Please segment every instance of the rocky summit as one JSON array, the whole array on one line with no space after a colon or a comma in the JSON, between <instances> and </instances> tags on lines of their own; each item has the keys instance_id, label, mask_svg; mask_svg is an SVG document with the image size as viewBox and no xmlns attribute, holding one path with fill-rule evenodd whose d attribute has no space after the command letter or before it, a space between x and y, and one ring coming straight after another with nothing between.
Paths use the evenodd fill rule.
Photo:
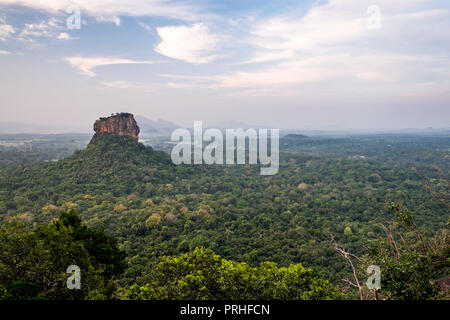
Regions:
<instances>
[{"instance_id":1,"label":"rocky summit","mask_svg":"<svg viewBox=\"0 0 450 320\"><path fill-rule=\"evenodd\" d=\"M138 142L139 134L140 130L135 120L133 115L128 113L118 113L105 118L101 118L94 123L94 128L95 133L90 142L92 145L100 137L106 133L111 134L124 135L129 136Z\"/></svg>"}]
</instances>

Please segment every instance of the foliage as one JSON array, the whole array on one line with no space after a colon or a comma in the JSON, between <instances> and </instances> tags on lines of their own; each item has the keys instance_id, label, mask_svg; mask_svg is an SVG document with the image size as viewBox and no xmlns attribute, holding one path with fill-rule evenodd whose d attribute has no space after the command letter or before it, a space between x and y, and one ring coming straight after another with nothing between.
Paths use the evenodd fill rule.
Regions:
<instances>
[{"instance_id":1,"label":"foliage","mask_svg":"<svg viewBox=\"0 0 450 320\"><path fill-rule=\"evenodd\" d=\"M281 140L280 170L276 176L260 176L258 166L226 165L221 166L173 165L168 154L140 144L127 137L106 134L87 148L59 161L29 163L33 159L53 159L55 154L48 145L32 154L25 150L16 151L0 149L0 226L19 222L32 229L58 218L58 211L76 209L88 228L103 228L118 240L121 248L126 251L129 267L119 276L120 267L111 269L108 259L88 259L95 269L120 279L120 285L126 287L136 283L139 288L148 284L147 295L153 298L153 286L147 281L163 256L180 256L199 247L210 248L224 259L246 263L249 268L262 269L261 264L271 260L280 269L299 264L320 272L336 286L350 274L344 263L324 242L331 233L352 252L360 256L366 253L365 245L385 236L377 212L383 209L387 200L415 209L414 223L402 235L410 240L420 229L424 244L435 237L439 230L446 228L449 208L429 196L419 172L424 172L430 179L429 187L441 193L449 186L439 177L439 172L450 172L449 136L376 135L344 137L299 137L291 136ZM88 245L83 246L89 256L93 254ZM417 239L411 243L419 243L419 253L424 250ZM172 145L159 143L168 151ZM63 145L58 141L57 151Z\"/></svg>"},{"instance_id":2,"label":"foliage","mask_svg":"<svg viewBox=\"0 0 450 320\"><path fill-rule=\"evenodd\" d=\"M114 284L112 280L125 270L124 253L118 249L116 241L101 230L90 229L82 225L79 217L75 210L67 212L61 212L59 219L49 225L43 224L30 231L24 224L8 225L0 228L0 291L2 299L80 299L89 297L92 290L96 290L98 295L105 298L111 295L114 290ZM66 270L69 265L76 265L80 267L82 273L81 290L69 290L66 286L67 277Z\"/></svg>"},{"instance_id":3,"label":"foliage","mask_svg":"<svg viewBox=\"0 0 450 320\"><path fill-rule=\"evenodd\" d=\"M396 224L390 226L387 230L387 239L384 241L379 240L372 243L367 259L372 264L378 265L382 271L381 282L381 293L384 298L391 299L413 300L434 299L439 298L440 295L435 284L435 280L444 275L448 274L448 269L450 266L450 240L447 235L447 230L444 230L425 243L418 229L416 230L416 237L406 234L399 229L403 227L406 231L410 230L415 226L414 215L405 208L398 204L393 204L387 207L389 210L395 213L397 220Z\"/></svg>"},{"instance_id":4,"label":"foliage","mask_svg":"<svg viewBox=\"0 0 450 320\"><path fill-rule=\"evenodd\" d=\"M224 259L209 249L201 248L195 248L194 252L172 257L163 257L156 267L148 276L149 283L142 286L135 284L120 293L121 297L125 299L149 300L154 299L195 299L199 300L212 299L244 299L248 300L257 299L336 299L343 297L329 282L314 274L311 269L306 269L300 264L279 268L274 262L264 262L258 268L253 268L245 263L239 263Z\"/></svg>"}]
</instances>

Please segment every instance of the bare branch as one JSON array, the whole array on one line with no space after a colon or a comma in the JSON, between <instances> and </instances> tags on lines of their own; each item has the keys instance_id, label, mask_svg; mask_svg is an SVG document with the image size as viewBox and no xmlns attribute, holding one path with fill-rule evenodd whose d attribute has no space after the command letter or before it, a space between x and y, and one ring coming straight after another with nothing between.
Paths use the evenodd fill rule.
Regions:
<instances>
[{"instance_id":1,"label":"bare branch","mask_svg":"<svg viewBox=\"0 0 450 320\"><path fill-rule=\"evenodd\" d=\"M444 193L436 190L432 188L430 184L430 180L426 177L423 171L418 171L419 174L424 181L425 183L425 187L428 192L432 198L448 207L450 207L450 195L448 192ZM450 179L446 178L443 173L441 169L434 167L434 168L445 181L447 185L447 191L449 187L450 189Z\"/></svg>"},{"instance_id":2,"label":"bare branch","mask_svg":"<svg viewBox=\"0 0 450 320\"><path fill-rule=\"evenodd\" d=\"M362 260L360 259L354 255L349 253L339 246L335 239L334 235L331 234L331 242L333 245L335 250L345 258L349 264L352 270L354 279L355 279L356 284L350 282L346 282L358 288L360 296L360 300L363 300L363 289L361 285L360 284L356 271L355 267L351 259L351 257L357 258L360 262Z\"/></svg>"},{"instance_id":3,"label":"bare branch","mask_svg":"<svg viewBox=\"0 0 450 320\"><path fill-rule=\"evenodd\" d=\"M340 279L345 282L351 286L359 288L358 285L355 284L348 279Z\"/></svg>"},{"instance_id":4,"label":"bare branch","mask_svg":"<svg viewBox=\"0 0 450 320\"><path fill-rule=\"evenodd\" d=\"M384 225L380 223L379 225L381 226L387 235L388 237L389 243L391 247L392 252L397 256L397 259L400 258L400 254L399 252L397 243L394 238L390 229L389 229Z\"/></svg>"}]
</instances>

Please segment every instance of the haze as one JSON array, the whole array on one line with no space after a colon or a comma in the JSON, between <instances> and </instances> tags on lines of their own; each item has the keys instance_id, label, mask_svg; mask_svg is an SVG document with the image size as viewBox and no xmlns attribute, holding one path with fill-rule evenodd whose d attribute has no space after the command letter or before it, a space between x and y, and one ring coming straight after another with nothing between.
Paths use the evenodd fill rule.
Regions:
<instances>
[{"instance_id":1,"label":"haze","mask_svg":"<svg viewBox=\"0 0 450 320\"><path fill-rule=\"evenodd\" d=\"M90 128L97 117L124 111L155 119L162 118L191 128L195 119L211 123L237 121L260 126L303 129L355 129L448 128L450 121L450 2L446 0L380 0L376 2L361 0L299 1L193 1L133 0L124 2L119 0L46 0L0 0L0 122L25 122L48 126ZM68 29L66 21L72 15L65 10L71 5L79 6L81 14L81 29Z\"/></svg>"}]
</instances>

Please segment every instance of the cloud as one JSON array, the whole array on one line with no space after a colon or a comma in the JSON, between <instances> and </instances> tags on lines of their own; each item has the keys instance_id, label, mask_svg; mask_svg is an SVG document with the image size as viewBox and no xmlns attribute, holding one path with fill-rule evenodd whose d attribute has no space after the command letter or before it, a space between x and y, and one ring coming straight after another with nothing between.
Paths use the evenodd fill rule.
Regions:
<instances>
[{"instance_id":1,"label":"cloud","mask_svg":"<svg viewBox=\"0 0 450 320\"><path fill-rule=\"evenodd\" d=\"M449 82L449 72L444 70L450 63L448 57L450 38L450 11L441 0L376 0L381 14L381 28L375 30L367 27L371 13L366 10L375 3L370 0L340 0L314 1L309 9L303 5L297 9L291 6L284 13L279 10L269 16L237 16L230 18L227 14L216 20L207 19L200 7L188 4L184 1L148 0L133 0L127 1L109 0L0 0L0 4L19 4L53 13L64 12L69 5L79 5L82 15L93 15L98 21L111 21L120 26L120 16L162 16L187 21L182 24L154 27L161 40L153 47L156 52L170 58L194 64L216 63L211 65L195 67L204 77L175 75L162 85L172 88L202 88L236 90L242 89L259 95L277 93L301 94L303 88L313 85L322 85L323 90L345 90L349 87L371 90L375 86L393 87L397 86L412 87L424 82L444 84ZM96 67L116 64L153 63L112 57L89 58L81 57L69 57L64 59L82 74L93 77ZM26 25L21 34L27 38L51 36L63 40L71 39L69 34L58 28L58 20L50 20ZM225 47L234 53L234 61L224 66L216 62L223 55ZM118 81L104 84L109 87L130 88L131 84ZM153 32L153 26L138 22L145 30ZM224 35L233 33L231 41L224 41ZM224 27L219 34L212 32L220 27ZM134 82L133 87L140 87Z\"/></svg>"},{"instance_id":2,"label":"cloud","mask_svg":"<svg viewBox=\"0 0 450 320\"><path fill-rule=\"evenodd\" d=\"M64 40L70 40L75 39L77 38L71 37L68 33L64 32L61 32L57 37L57 39Z\"/></svg>"},{"instance_id":3,"label":"cloud","mask_svg":"<svg viewBox=\"0 0 450 320\"><path fill-rule=\"evenodd\" d=\"M159 77L166 78L170 81L166 83L167 87L176 89L179 88L212 88L217 87L216 82L216 76L192 76L173 74L159 74Z\"/></svg>"},{"instance_id":4,"label":"cloud","mask_svg":"<svg viewBox=\"0 0 450 320\"><path fill-rule=\"evenodd\" d=\"M339 55L334 56L330 56L314 57L301 60L290 61L273 66L251 71L237 71L229 73L210 76L188 76L168 74L161 74L161 76L174 80L177 80L180 87L189 83L202 87L208 88L237 89L264 88L280 88L293 85L305 83L317 83L339 77L351 71L352 57ZM273 90L265 90L265 92L273 92Z\"/></svg>"},{"instance_id":5,"label":"cloud","mask_svg":"<svg viewBox=\"0 0 450 320\"><path fill-rule=\"evenodd\" d=\"M72 57L67 57L63 59L70 64L73 68L77 69L80 73L90 77L96 76L96 73L92 69L102 66L114 65L121 64L152 64L155 62L149 61L140 61L128 59L124 59L115 57L89 57L74 56Z\"/></svg>"},{"instance_id":6,"label":"cloud","mask_svg":"<svg viewBox=\"0 0 450 320\"><path fill-rule=\"evenodd\" d=\"M57 37L57 32L56 30L60 28L58 20L55 18L50 18L52 19L45 20L35 23L25 23L24 27L18 36L18 39L28 41L33 41L30 37L45 37L49 38L52 37Z\"/></svg>"},{"instance_id":7,"label":"cloud","mask_svg":"<svg viewBox=\"0 0 450 320\"><path fill-rule=\"evenodd\" d=\"M118 80L120 81L104 81L100 82L101 84L102 85L109 88L121 89L125 89L134 88L135 86L134 84L126 81L122 81Z\"/></svg>"},{"instance_id":8,"label":"cloud","mask_svg":"<svg viewBox=\"0 0 450 320\"><path fill-rule=\"evenodd\" d=\"M209 88L244 89L251 93L262 94L300 94L313 85L321 86L321 90L344 91L351 87L362 92L378 89L382 92L392 92L393 88L401 88L405 92L416 89L421 83L435 83L437 88L450 81L449 72L450 61L448 57L450 38L450 10L439 7L442 3L433 2L438 8L428 8L429 2L419 0L403 1L378 0L381 16L381 28L376 30L368 28L369 15L366 9L373 3L365 0L331 0L323 4L316 3L304 14L299 16L295 10L267 18L255 19L249 33L242 36L247 44L246 50L251 52L250 57L244 57L233 66L235 70L212 76L207 79L196 77L182 79L178 86L192 84ZM180 47L174 52L184 52ZM427 90L433 90L432 86L427 86Z\"/></svg>"},{"instance_id":9,"label":"cloud","mask_svg":"<svg viewBox=\"0 0 450 320\"><path fill-rule=\"evenodd\" d=\"M152 27L142 22L139 22L138 25L145 29L147 32L151 32L152 31Z\"/></svg>"},{"instance_id":10,"label":"cloud","mask_svg":"<svg viewBox=\"0 0 450 320\"><path fill-rule=\"evenodd\" d=\"M449 11L444 9L422 9L417 5L425 1L391 1L381 0L376 3L380 14L381 29L376 31L368 28L368 23L373 14L367 13L367 9L373 2L365 0L331 0L324 4L314 4L301 18L295 13L288 13L257 21L250 31L249 42L254 49L254 54L249 62L257 62L273 60L277 60L284 55L288 58L292 58L302 54L309 54L345 52L356 49L366 49L371 40L376 40L374 49L378 50L387 49L386 45L389 40L398 41L400 35L411 38L411 46L417 46L417 40L412 33L418 31L424 36L449 33L436 30L428 35L426 34L434 29L428 27L429 23L436 26L434 19L449 19ZM380 39L380 34L385 39ZM404 30L407 24L408 29Z\"/></svg>"},{"instance_id":11,"label":"cloud","mask_svg":"<svg viewBox=\"0 0 450 320\"><path fill-rule=\"evenodd\" d=\"M98 22L102 22L113 23L117 26L119 27L121 25L121 21L120 17L119 17L115 15L105 15L107 16L101 15L96 15L95 17Z\"/></svg>"},{"instance_id":12,"label":"cloud","mask_svg":"<svg viewBox=\"0 0 450 320\"><path fill-rule=\"evenodd\" d=\"M6 18L4 17L0 17L0 41L5 41L9 39L15 32L15 30L13 26L6 23Z\"/></svg>"},{"instance_id":13,"label":"cloud","mask_svg":"<svg viewBox=\"0 0 450 320\"><path fill-rule=\"evenodd\" d=\"M141 92L153 92L157 89L159 89L162 87L160 85L151 83L143 83L135 82L123 81L119 80L117 81L104 81L100 82L101 86L106 89L121 90L133 90Z\"/></svg>"},{"instance_id":14,"label":"cloud","mask_svg":"<svg viewBox=\"0 0 450 320\"><path fill-rule=\"evenodd\" d=\"M62 30L65 30L65 26L62 21L56 18L52 17L52 18L34 23L25 23L24 27L17 37L18 41L19 40L30 42L35 42L35 38L49 38L63 40L72 40L76 38L70 36L67 32L63 32Z\"/></svg>"},{"instance_id":15,"label":"cloud","mask_svg":"<svg viewBox=\"0 0 450 320\"><path fill-rule=\"evenodd\" d=\"M341 79L345 79L344 83L349 86L356 82L360 84L375 82L381 84L388 84L399 83L406 84L427 79L439 79L449 75L442 71L450 67L450 61L438 60L433 56L423 56L388 54L381 55L373 54L356 55L346 54L331 54L288 61L255 71L244 72L240 71L222 75L217 75L210 79L210 83L214 83L216 87L225 88L290 88L299 91L299 84L318 84L336 81L338 86ZM420 72L416 67L420 65L422 74L416 78L412 78L410 71ZM442 65L442 69L436 68Z\"/></svg>"},{"instance_id":16,"label":"cloud","mask_svg":"<svg viewBox=\"0 0 450 320\"><path fill-rule=\"evenodd\" d=\"M199 64L211 62L219 56L213 53L217 47L220 36L210 32L206 24L202 23L198 23L188 26L169 26L156 28L161 41L155 48L155 51L163 55L176 59L185 61L191 63Z\"/></svg>"},{"instance_id":17,"label":"cloud","mask_svg":"<svg viewBox=\"0 0 450 320\"><path fill-rule=\"evenodd\" d=\"M17 5L29 7L35 9L49 12L55 14L59 12L64 12L69 6L78 6L81 11L81 15L86 14L104 21L112 21L115 23L120 23L119 16L146 16L165 17L187 21L197 21L202 17L206 17L198 6L190 4L185 1L153 0L129 0L125 1L121 0L0 0L0 5Z\"/></svg>"},{"instance_id":18,"label":"cloud","mask_svg":"<svg viewBox=\"0 0 450 320\"><path fill-rule=\"evenodd\" d=\"M76 39L71 37L68 33L60 31L65 27L60 19L53 17L46 20L42 20L37 22L31 23L25 23L21 31L15 36L16 32L16 28L6 23L6 17L0 17L0 41L5 41L11 39L15 39L23 41L31 42L35 42L35 38L51 38L65 40L69 40Z\"/></svg>"},{"instance_id":19,"label":"cloud","mask_svg":"<svg viewBox=\"0 0 450 320\"><path fill-rule=\"evenodd\" d=\"M173 82L169 82L165 85L169 88L177 89L181 89L194 88L193 84L191 83Z\"/></svg>"}]
</instances>

